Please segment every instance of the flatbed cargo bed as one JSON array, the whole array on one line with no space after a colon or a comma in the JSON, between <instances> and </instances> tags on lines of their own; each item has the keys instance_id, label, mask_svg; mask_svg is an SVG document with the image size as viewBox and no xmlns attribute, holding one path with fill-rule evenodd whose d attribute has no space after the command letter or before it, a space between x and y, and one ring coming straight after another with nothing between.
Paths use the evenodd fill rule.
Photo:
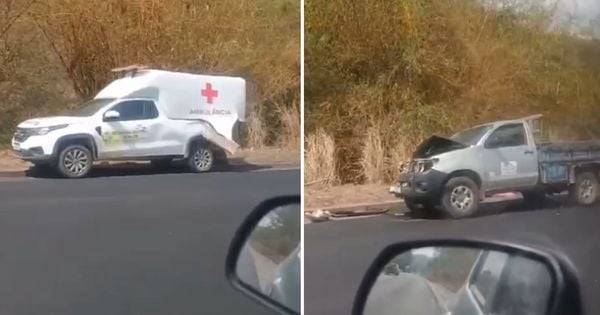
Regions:
<instances>
[{"instance_id":1,"label":"flatbed cargo bed","mask_svg":"<svg viewBox=\"0 0 600 315\"><path fill-rule=\"evenodd\" d=\"M584 165L600 165L600 141L593 141L570 142L558 143L547 143L538 145L538 157L540 168L540 177L542 183L548 184L571 183L575 182L575 177L574 168Z\"/></svg>"},{"instance_id":2,"label":"flatbed cargo bed","mask_svg":"<svg viewBox=\"0 0 600 315\"><path fill-rule=\"evenodd\" d=\"M567 142L559 143L546 143L538 145L539 159L540 163L559 162L576 162L597 161L600 163L600 140L595 140L593 141Z\"/></svg>"}]
</instances>

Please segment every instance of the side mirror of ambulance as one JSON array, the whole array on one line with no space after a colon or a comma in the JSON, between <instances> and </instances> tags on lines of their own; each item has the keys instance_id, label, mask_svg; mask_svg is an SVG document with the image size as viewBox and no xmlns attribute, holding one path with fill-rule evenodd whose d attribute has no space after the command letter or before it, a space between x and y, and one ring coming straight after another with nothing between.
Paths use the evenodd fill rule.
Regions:
<instances>
[{"instance_id":1,"label":"side mirror of ambulance","mask_svg":"<svg viewBox=\"0 0 600 315\"><path fill-rule=\"evenodd\" d=\"M579 290L574 274L557 257L536 250L518 246L487 242L460 240L438 240L401 243L389 246L377 258L369 269L358 291L354 304L353 314L459 314L463 315L500 314L555 315L562 314L582 314Z\"/></svg>"},{"instance_id":2,"label":"side mirror of ambulance","mask_svg":"<svg viewBox=\"0 0 600 315\"><path fill-rule=\"evenodd\" d=\"M120 113L114 110L108 110L103 116L103 120L106 121L115 121L119 119L120 117Z\"/></svg>"},{"instance_id":3,"label":"side mirror of ambulance","mask_svg":"<svg viewBox=\"0 0 600 315\"><path fill-rule=\"evenodd\" d=\"M235 288L259 303L281 314L300 314L301 294L301 251L300 238L302 225L300 203L300 196L287 196L272 199L265 201L252 211L239 228L231 242L226 262L226 277Z\"/></svg>"}]
</instances>

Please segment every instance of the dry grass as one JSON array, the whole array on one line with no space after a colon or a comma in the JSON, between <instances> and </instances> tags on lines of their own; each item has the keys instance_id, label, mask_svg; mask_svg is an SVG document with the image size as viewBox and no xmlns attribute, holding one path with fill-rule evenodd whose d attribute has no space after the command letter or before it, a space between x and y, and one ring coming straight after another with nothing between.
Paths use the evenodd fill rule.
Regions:
<instances>
[{"instance_id":1,"label":"dry grass","mask_svg":"<svg viewBox=\"0 0 600 315\"><path fill-rule=\"evenodd\" d=\"M323 130L317 130L316 132L305 136L304 171L304 175L305 183L314 183L316 182L330 184L337 184L339 181L337 174L336 161L335 143L334 139Z\"/></svg>"},{"instance_id":2,"label":"dry grass","mask_svg":"<svg viewBox=\"0 0 600 315\"><path fill-rule=\"evenodd\" d=\"M267 132L266 128L263 123L263 120L255 113L251 113L247 120L248 125L247 126L246 146L250 148L259 149L264 147L267 136Z\"/></svg>"},{"instance_id":3,"label":"dry grass","mask_svg":"<svg viewBox=\"0 0 600 315\"><path fill-rule=\"evenodd\" d=\"M293 106L291 107L280 107L278 111L280 116L281 126L280 146L285 147L291 149L296 149L300 148L301 130L301 126L299 106Z\"/></svg>"},{"instance_id":4,"label":"dry grass","mask_svg":"<svg viewBox=\"0 0 600 315\"><path fill-rule=\"evenodd\" d=\"M361 0L306 0L305 85L305 134L311 134L322 128L336 140L336 160L338 175L342 183L389 182L397 175L397 164L407 158L419 142L433 134L449 135L460 129L484 122L543 112L549 126L560 126L560 133L564 140L587 138L600 135L600 75L596 55L600 48L600 42L577 39L558 31L549 32L551 13L535 7L513 7L514 1L507 0L503 9L491 10L475 0L397 0L383 1Z\"/></svg>"},{"instance_id":5,"label":"dry grass","mask_svg":"<svg viewBox=\"0 0 600 315\"><path fill-rule=\"evenodd\" d=\"M381 183L385 180L386 166L385 159L386 161L386 154L380 126L372 126L367 129L365 140L362 150L362 157L361 161L362 172L365 178L368 183Z\"/></svg>"}]
</instances>

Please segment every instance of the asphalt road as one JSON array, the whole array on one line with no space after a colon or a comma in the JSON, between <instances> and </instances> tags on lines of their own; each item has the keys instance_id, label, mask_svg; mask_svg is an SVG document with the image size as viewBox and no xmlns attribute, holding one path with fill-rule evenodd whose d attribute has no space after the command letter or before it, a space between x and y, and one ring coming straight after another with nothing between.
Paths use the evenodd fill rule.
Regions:
<instances>
[{"instance_id":1,"label":"asphalt road","mask_svg":"<svg viewBox=\"0 0 600 315\"><path fill-rule=\"evenodd\" d=\"M507 204L489 205L490 211L481 217L463 220L423 220L407 221L403 218L388 215L309 224L305 226L305 314L350 314L357 289L368 267L379 253L387 246L394 243L411 240L444 238L465 238L511 242L517 242L526 246L532 246L564 257L572 263L573 270L579 278L585 314L600 314L600 268L600 206L589 208L568 207L556 201L541 209L526 209L519 201Z\"/></svg>"},{"instance_id":2,"label":"asphalt road","mask_svg":"<svg viewBox=\"0 0 600 315\"><path fill-rule=\"evenodd\" d=\"M78 180L46 179L0 179L0 314L59 314L64 315L99 314L274 314L230 287L224 276L225 255L234 232L248 213L264 199L285 194L300 194L300 172L296 170L283 171L240 172L197 174L170 174L98 177Z\"/></svg>"}]
</instances>

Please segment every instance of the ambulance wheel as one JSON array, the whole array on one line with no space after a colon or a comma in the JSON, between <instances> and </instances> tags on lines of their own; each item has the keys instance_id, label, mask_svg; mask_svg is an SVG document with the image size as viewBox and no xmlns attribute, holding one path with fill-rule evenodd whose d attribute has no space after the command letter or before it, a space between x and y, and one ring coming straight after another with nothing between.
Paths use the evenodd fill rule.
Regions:
<instances>
[{"instance_id":1,"label":"ambulance wheel","mask_svg":"<svg viewBox=\"0 0 600 315\"><path fill-rule=\"evenodd\" d=\"M71 145L61 149L58 159L57 168L61 175L67 178L80 178L84 177L88 174L92 167L93 159L91 152L88 148L82 145Z\"/></svg>"},{"instance_id":2,"label":"ambulance wheel","mask_svg":"<svg viewBox=\"0 0 600 315\"><path fill-rule=\"evenodd\" d=\"M191 172L198 173L206 172L210 171L213 167L215 158L213 150L208 146L200 144L195 144L192 148L187 162L189 168Z\"/></svg>"}]
</instances>

